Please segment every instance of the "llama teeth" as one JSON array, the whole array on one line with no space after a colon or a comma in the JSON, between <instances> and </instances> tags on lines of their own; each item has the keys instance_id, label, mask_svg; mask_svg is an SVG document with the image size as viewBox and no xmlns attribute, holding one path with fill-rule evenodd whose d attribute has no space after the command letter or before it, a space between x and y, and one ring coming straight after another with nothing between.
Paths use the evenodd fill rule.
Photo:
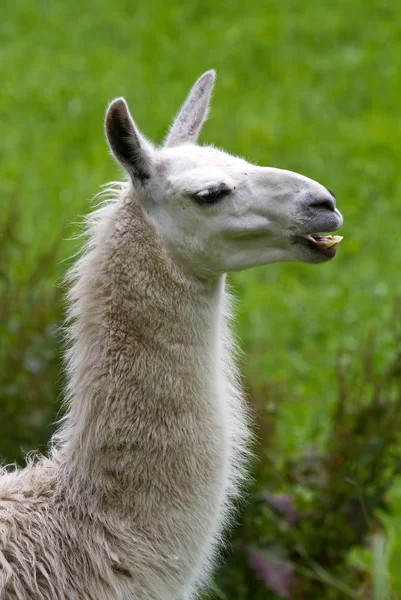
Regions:
<instances>
[{"instance_id":1,"label":"llama teeth","mask_svg":"<svg viewBox=\"0 0 401 600\"><path fill-rule=\"evenodd\" d=\"M343 238L343 236L333 236L331 240L327 243L326 243L324 247L328 249L340 243Z\"/></svg>"},{"instance_id":2,"label":"llama teeth","mask_svg":"<svg viewBox=\"0 0 401 600\"><path fill-rule=\"evenodd\" d=\"M315 243L324 247L328 249L339 243L340 243L343 238L343 236L336 236L326 235L328 236L324 236L324 238L320 240L316 240Z\"/></svg>"}]
</instances>

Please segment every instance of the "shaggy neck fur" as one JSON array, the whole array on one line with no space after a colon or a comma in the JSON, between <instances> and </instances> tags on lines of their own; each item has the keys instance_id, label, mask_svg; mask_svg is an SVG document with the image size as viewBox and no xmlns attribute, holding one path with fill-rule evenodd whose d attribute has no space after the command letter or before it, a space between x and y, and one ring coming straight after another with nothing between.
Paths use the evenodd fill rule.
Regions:
<instances>
[{"instance_id":1,"label":"shaggy neck fur","mask_svg":"<svg viewBox=\"0 0 401 600\"><path fill-rule=\"evenodd\" d=\"M184 580L202 554L209 554L229 497L235 490L242 461L247 433L241 397L237 391L226 318L226 298L223 278L205 282L189 276L172 262L131 189L120 192L120 199L101 208L90 221L88 248L70 274L74 283L70 293L71 345L68 356L69 388L69 407L62 427L56 438L56 456L60 464L58 482L59 490L75 509L79 508L101 520L120 519L158 553L158 559L176 563L175 576Z\"/></svg>"}]
</instances>

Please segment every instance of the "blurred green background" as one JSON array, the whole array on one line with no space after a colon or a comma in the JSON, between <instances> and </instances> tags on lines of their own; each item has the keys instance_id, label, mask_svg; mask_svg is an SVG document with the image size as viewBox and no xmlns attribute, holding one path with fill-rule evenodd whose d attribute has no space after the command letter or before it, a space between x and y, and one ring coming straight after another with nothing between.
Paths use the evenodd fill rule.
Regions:
<instances>
[{"instance_id":1,"label":"blurred green background","mask_svg":"<svg viewBox=\"0 0 401 600\"><path fill-rule=\"evenodd\" d=\"M401 3L373 0L341 0L325 3L317 0L190 2L151 0L146 3L98 0L90 3L34 0L4 1L0 26L1 125L0 148L0 177L2 185L0 212L0 454L6 462L21 461L26 451L38 448L43 451L53 428L63 382L60 331L63 314L61 279L77 247L75 222L90 209L91 199L102 183L120 178L119 170L110 158L104 141L103 120L106 105L116 95L124 95L139 126L147 136L159 143L190 86L205 69L216 68L218 77L210 117L201 138L259 164L295 170L321 182L334 192L344 217L343 241L333 262L319 267L296 264L273 265L236 275L231 280L238 297L239 338L246 353L241 366L252 397L257 397L260 411L274 422L275 472L260 470L261 486L274 486L274 493L292 490L284 474L290 462L327 446L338 396L339 362L351 388L374 344L369 369L369 390L388 373L400 351L397 335L397 307L401 289L401 241L397 238L401 215L401 181L398 176L401 153ZM252 567L230 596L224 586L237 568L228 555L214 593L218 599L295 598L401 598L401 486L393 460L395 437L383 463L395 476L382 497L387 514L375 514L367 525L367 537L344 549L341 571L326 563L315 567L325 569L326 587L313 596L277 587ZM379 546L368 540L372 532L381 536ZM235 532L233 546L243 533ZM257 539L260 548L267 539Z\"/></svg>"}]
</instances>

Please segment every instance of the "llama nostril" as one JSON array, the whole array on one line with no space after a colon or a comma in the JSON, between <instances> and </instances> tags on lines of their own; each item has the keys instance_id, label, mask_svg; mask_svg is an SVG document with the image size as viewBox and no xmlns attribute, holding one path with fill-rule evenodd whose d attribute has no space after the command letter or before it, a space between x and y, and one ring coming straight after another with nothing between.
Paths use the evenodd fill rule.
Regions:
<instances>
[{"instance_id":1,"label":"llama nostril","mask_svg":"<svg viewBox=\"0 0 401 600\"><path fill-rule=\"evenodd\" d=\"M309 206L312 208L317 209L323 209L333 211L335 211L336 206L334 196L332 198L328 197L329 198L317 198L314 200L309 202Z\"/></svg>"}]
</instances>

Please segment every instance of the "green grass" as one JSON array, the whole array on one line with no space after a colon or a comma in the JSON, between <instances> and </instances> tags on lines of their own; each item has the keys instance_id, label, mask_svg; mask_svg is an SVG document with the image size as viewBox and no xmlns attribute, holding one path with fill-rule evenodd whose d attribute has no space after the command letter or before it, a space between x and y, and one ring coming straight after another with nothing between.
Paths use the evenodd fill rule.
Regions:
<instances>
[{"instance_id":1,"label":"green grass","mask_svg":"<svg viewBox=\"0 0 401 600\"><path fill-rule=\"evenodd\" d=\"M371 331L375 332L379 372L393 355L392 323L395 299L401 295L401 181L398 175L401 154L401 4L374 0L339 0L329 3L295 0L275 1L186 2L153 0L147 3L98 0L92 3L35 0L5 1L0 22L0 60L1 94L0 179L2 183L0 223L6 219L10 206L17 206L19 247L0 268L10 276L9 285L16 290L35 266L38 257L54 240L70 236L75 228L66 226L88 210L90 199L102 183L120 176L107 151L101 123L108 100L124 94L139 125L150 138L160 141L193 80L207 68L217 68L218 77L211 115L201 138L261 164L294 170L316 179L334 191L345 219L344 238L334 262L323 266L275 265L236 275L231 279L239 296L239 335L247 355L242 367L255 387L267 380L284 386L286 397L278 439L284 453L298 453L308 442L323 440L336 392L335 365L339 351L350 365L356 362ZM392 590L401 589L401 579L395 553L400 551L401 517L385 518L389 540L386 560L392 574ZM75 251L75 243L65 240L39 285L53 288L66 267L61 261ZM20 304L21 319L29 320L29 304ZM401 516L401 496L394 493L394 505Z\"/></svg>"}]
</instances>

